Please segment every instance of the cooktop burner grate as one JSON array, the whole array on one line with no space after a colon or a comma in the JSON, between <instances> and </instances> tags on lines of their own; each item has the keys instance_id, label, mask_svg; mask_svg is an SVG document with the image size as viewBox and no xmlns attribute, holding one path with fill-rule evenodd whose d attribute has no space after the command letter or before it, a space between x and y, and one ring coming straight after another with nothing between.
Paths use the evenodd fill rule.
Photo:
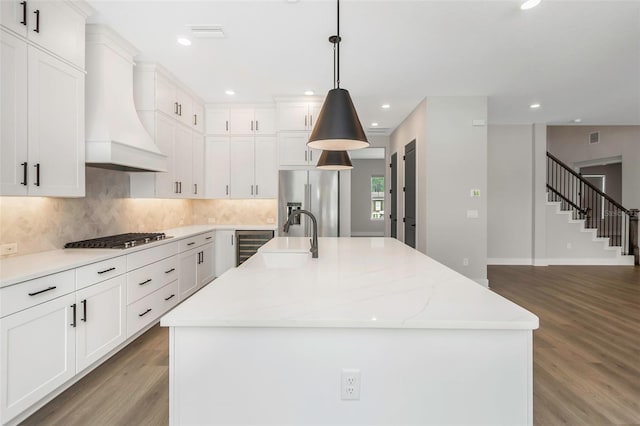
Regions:
<instances>
[{"instance_id":1,"label":"cooktop burner grate","mask_svg":"<svg viewBox=\"0 0 640 426\"><path fill-rule=\"evenodd\" d=\"M126 234L121 234L80 241L66 243L64 248L104 248L108 249L115 248L128 248L168 238L165 233L124 233Z\"/></svg>"}]
</instances>

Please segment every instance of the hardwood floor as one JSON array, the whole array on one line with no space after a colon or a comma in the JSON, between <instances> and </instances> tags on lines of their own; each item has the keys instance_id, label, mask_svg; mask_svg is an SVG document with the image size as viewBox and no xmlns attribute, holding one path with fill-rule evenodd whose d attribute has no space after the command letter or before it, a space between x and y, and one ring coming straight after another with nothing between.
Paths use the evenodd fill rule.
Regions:
<instances>
[{"instance_id":1,"label":"hardwood floor","mask_svg":"<svg viewBox=\"0 0 640 426\"><path fill-rule=\"evenodd\" d=\"M490 285L494 291L532 311L540 317L540 329L534 332L534 424L539 425L640 425L640 267L562 267L490 266L489 271ZM26 420L23 425L168 425L168 330L156 326Z\"/></svg>"},{"instance_id":2,"label":"hardwood floor","mask_svg":"<svg viewBox=\"0 0 640 426\"><path fill-rule=\"evenodd\" d=\"M540 328L534 332L534 424L539 425L618 425L640 424L640 267L555 266L549 267L506 266L490 266L488 272L491 289L533 312L540 317Z\"/></svg>"}]
</instances>

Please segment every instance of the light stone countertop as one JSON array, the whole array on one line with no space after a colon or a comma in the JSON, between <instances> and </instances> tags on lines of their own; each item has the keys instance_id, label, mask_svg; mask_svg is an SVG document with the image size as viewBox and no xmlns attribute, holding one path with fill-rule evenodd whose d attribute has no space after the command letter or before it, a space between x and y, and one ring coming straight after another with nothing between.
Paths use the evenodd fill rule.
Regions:
<instances>
[{"instance_id":1,"label":"light stone countertop","mask_svg":"<svg viewBox=\"0 0 640 426\"><path fill-rule=\"evenodd\" d=\"M161 321L162 326L259 327L319 327L386 328L476 329L511 329L530 330L538 328L538 318L530 312L419 252L392 238L319 238L319 259L310 259L308 238L275 238L263 246L258 253L239 267L228 271L163 317ZM285 261L271 261L281 255Z\"/></svg>"},{"instance_id":2,"label":"light stone countertop","mask_svg":"<svg viewBox=\"0 0 640 426\"><path fill-rule=\"evenodd\" d=\"M172 238L150 243L127 249L62 249L5 258L0 260L0 288L8 286L28 280L37 278L112 258L133 253L137 251L146 249L213 230L266 230L276 229L275 225L193 225L158 231L163 232Z\"/></svg>"}]
</instances>

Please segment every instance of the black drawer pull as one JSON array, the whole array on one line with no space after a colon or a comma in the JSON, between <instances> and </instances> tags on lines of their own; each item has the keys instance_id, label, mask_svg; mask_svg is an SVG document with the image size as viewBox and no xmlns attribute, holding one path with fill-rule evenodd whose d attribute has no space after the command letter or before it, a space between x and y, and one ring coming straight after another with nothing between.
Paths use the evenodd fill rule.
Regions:
<instances>
[{"instance_id":1,"label":"black drawer pull","mask_svg":"<svg viewBox=\"0 0 640 426\"><path fill-rule=\"evenodd\" d=\"M37 10L33 12L36 16L36 27L33 31L37 33L41 32L40 31L40 12L41 11Z\"/></svg>"},{"instance_id":2,"label":"black drawer pull","mask_svg":"<svg viewBox=\"0 0 640 426\"><path fill-rule=\"evenodd\" d=\"M34 296L48 291L53 290L57 288L56 286L51 286L47 288L36 292L30 293L27 294L30 296Z\"/></svg>"},{"instance_id":3,"label":"black drawer pull","mask_svg":"<svg viewBox=\"0 0 640 426\"><path fill-rule=\"evenodd\" d=\"M165 274L168 274L176 270L174 269L176 268L171 268L170 270L166 271L165 270Z\"/></svg>"},{"instance_id":4,"label":"black drawer pull","mask_svg":"<svg viewBox=\"0 0 640 426\"><path fill-rule=\"evenodd\" d=\"M210 236L206 238L205 239L205 240L209 240L213 238L214 237Z\"/></svg>"},{"instance_id":5,"label":"black drawer pull","mask_svg":"<svg viewBox=\"0 0 640 426\"><path fill-rule=\"evenodd\" d=\"M172 294L172 295L164 299L166 301L170 300L171 299L176 295L174 294Z\"/></svg>"},{"instance_id":6,"label":"black drawer pull","mask_svg":"<svg viewBox=\"0 0 640 426\"><path fill-rule=\"evenodd\" d=\"M22 9L23 17L20 23L21 24L26 26L27 24L27 3L26 1L22 1L20 4L22 5Z\"/></svg>"},{"instance_id":7,"label":"black drawer pull","mask_svg":"<svg viewBox=\"0 0 640 426\"><path fill-rule=\"evenodd\" d=\"M87 300L85 299L81 301L81 302L83 306L83 318L81 318L81 321L86 322L87 320Z\"/></svg>"},{"instance_id":8,"label":"black drawer pull","mask_svg":"<svg viewBox=\"0 0 640 426\"><path fill-rule=\"evenodd\" d=\"M189 246L196 244L195 243L195 242L191 242L186 245Z\"/></svg>"},{"instance_id":9,"label":"black drawer pull","mask_svg":"<svg viewBox=\"0 0 640 426\"><path fill-rule=\"evenodd\" d=\"M105 270L96 272L99 274L102 274L112 271L116 269L115 267L112 267Z\"/></svg>"},{"instance_id":10,"label":"black drawer pull","mask_svg":"<svg viewBox=\"0 0 640 426\"><path fill-rule=\"evenodd\" d=\"M34 165L34 166L36 170L36 180L34 184L36 186L40 186L40 163L38 163Z\"/></svg>"},{"instance_id":11,"label":"black drawer pull","mask_svg":"<svg viewBox=\"0 0 640 426\"><path fill-rule=\"evenodd\" d=\"M25 162L21 163L21 164L23 168L23 181L20 183L25 186L27 185L28 172L27 167L27 165L29 163Z\"/></svg>"},{"instance_id":12,"label":"black drawer pull","mask_svg":"<svg viewBox=\"0 0 640 426\"><path fill-rule=\"evenodd\" d=\"M141 314L139 314L139 317L142 317L148 313L152 311L152 309L150 308L146 310L146 311Z\"/></svg>"},{"instance_id":13,"label":"black drawer pull","mask_svg":"<svg viewBox=\"0 0 640 426\"><path fill-rule=\"evenodd\" d=\"M152 280L153 279L148 279L140 283L138 284L140 285L144 285L151 282Z\"/></svg>"},{"instance_id":14,"label":"black drawer pull","mask_svg":"<svg viewBox=\"0 0 640 426\"><path fill-rule=\"evenodd\" d=\"M72 323L70 324L72 327L76 327L76 305L75 303L70 306L73 310Z\"/></svg>"}]
</instances>

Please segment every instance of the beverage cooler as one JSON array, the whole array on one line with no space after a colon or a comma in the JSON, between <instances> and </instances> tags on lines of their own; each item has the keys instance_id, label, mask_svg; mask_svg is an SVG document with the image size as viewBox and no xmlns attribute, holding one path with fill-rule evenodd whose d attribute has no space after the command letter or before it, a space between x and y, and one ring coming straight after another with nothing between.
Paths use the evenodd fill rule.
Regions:
<instances>
[{"instance_id":1,"label":"beverage cooler","mask_svg":"<svg viewBox=\"0 0 640 426\"><path fill-rule=\"evenodd\" d=\"M274 237L274 230L237 230L236 233L236 266L239 266L256 253L259 248Z\"/></svg>"}]
</instances>

